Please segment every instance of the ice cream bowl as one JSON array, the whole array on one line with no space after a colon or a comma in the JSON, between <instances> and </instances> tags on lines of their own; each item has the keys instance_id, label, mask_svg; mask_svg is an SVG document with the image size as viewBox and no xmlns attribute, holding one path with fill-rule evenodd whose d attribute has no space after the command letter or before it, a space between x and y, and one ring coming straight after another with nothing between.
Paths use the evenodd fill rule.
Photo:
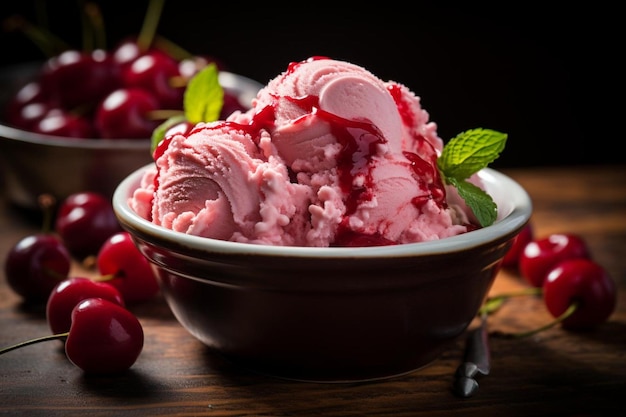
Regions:
<instances>
[{"instance_id":1,"label":"ice cream bowl","mask_svg":"<svg viewBox=\"0 0 626 417\"><path fill-rule=\"evenodd\" d=\"M433 362L463 334L475 317L499 271L502 259L515 237L529 220L532 210L531 200L523 188L511 178L495 170L485 169L478 174L498 206L498 219L493 225L457 236L430 242L378 247L346 248L283 247L238 243L192 236L157 226L137 215L129 205L129 198L140 183L145 167L136 171L120 183L113 196L114 209L123 227L129 231L138 247L151 263L159 281L165 299L174 315L185 328L212 351L251 371L286 379L315 382L349 382L374 380L402 375L419 369Z\"/></svg>"},{"instance_id":2,"label":"ice cream bowl","mask_svg":"<svg viewBox=\"0 0 626 417\"><path fill-rule=\"evenodd\" d=\"M38 199L41 194L49 194L60 200L73 193L85 191L96 191L110 198L119 182L132 172L153 160L150 151L150 138L140 139L128 139L68 138L34 133L7 125L0 116L0 181L8 201L21 208L39 210ZM10 66L0 70L0 113L3 112L12 95L22 86L32 79L41 67L41 63L35 62ZM249 105L251 98L255 96L261 86L258 82L238 74L225 71L219 73L219 81L223 88L235 94L242 104Z\"/></svg>"}]
</instances>

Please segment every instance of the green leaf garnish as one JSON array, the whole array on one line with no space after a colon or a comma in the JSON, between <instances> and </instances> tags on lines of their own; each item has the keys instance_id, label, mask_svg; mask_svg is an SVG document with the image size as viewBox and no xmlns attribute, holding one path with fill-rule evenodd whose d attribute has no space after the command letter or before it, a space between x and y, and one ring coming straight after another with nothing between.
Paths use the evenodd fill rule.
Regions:
<instances>
[{"instance_id":1,"label":"green leaf garnish","mask_svg":"<svg viewBox=\"0 0 626 417\"><path fill-rule=\"evenodd\" d=\"M461 133L447 143L437 161L438 168L445 183L454 186L483 227L491 225L495 222L497 215L497 206L491 197L484 191L466 180L471 176L498 158L505 146L507 138L507 134L487 129L478 128Z\"/></svg>"},{"instance_id":2,"label":"green leaf garnish","mask_svg":"<svg viewBox=\"0 0 626 417\"><path fill-rule=\"evenodd\" d=\"M489 195L480 188L469 182L452 177L448 177L448 183L456 188L459 194L470 208L483 227L494 223L497 216L497 206Z\"/></svg>"},{"instance_id":3,"label":"green leaf garnish","mask_svg":"<svg viewBox=\"0 0 626 417\"><path fill-rule=\"evenodd\" d=\"M205 67L190 80L184 95L184 109L185 115L188 121L194 124L201 122L210 122L218 119L223 105L224 93L223 89L219 83L218 76L218 70L215 63L211 63Z\"/></svg>"}]
</instances>

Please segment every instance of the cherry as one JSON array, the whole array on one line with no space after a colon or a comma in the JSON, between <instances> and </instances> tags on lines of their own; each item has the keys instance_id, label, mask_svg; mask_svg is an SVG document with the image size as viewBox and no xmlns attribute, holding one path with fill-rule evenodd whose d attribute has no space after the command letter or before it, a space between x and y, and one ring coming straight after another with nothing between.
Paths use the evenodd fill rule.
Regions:
<instances>
[{"instance_id":1,"label":"cherry","mask_svg":"<svg viewBox=\"0 0 626 417\"><path fill-rule=\"evenodd\" d=\"M100 298L90 298L80 302L73 310L71 315L72 323L65 344L66 355L71 362L88 373L111 374L123 372L132 366L143 349L144 335L142 326L138 319L128 310L116 303Z\"/></svg>"},{"instance_id":2,"label":"cherry","mask_svg":"<svg viewBox=\"0 0 626 417\"><path fill-rule=\"evenodd\" d=\"M60 108L55 108L47 112L30 127L30 131L47 135L67 137L70 138L90 138L95 137L95 131L90 121L86 118Z\"/></svg>"},{"instance_id":3,"label":"cherry","mask_svg":"<svg viewBox=\"0 0 626 417\"><path fill-rule=\"evenodd\" d=\"M116 374L125 371L135 363L143 348L144 336L142 325L134 315L121 305L103 298L88 298L79 302L73 309L71 313L71 325L69 331L29 340L0 350L0 355L28 345L51 340L65 340L65 352L68 359L75 365L87 373L102 374Z\"/></svg>"},{"instance_id":4,"label":"cherry","mask_svg":"<svg viewBox=\"0 0 626 417\"><path fill-rule=\"evenodd\" d=\"M151 50L134 60L131 65L123 71L122 76L124 86L139 88L150 92L155 96L159 103L159 107L163 109L182 109L183 105L184 86L176 86L170 81L181 76L178 62L173 58L157 50Z\"/></svg>"},{"instance_id":5,"label":"cherry","mask_svg":"<svg viewBox=\"0 0 626 417\"><path fill-rule=\"evenodd\" d=\"M181 76L185 79L189 80L199 72L205 67L212 63L214 63L219 71L225 70L226 66L223 62L215 57L211 56L197 56L193 56L184 58L179 61L179 71Z\"/></svg>"},{"instance_id":6,"label":"cherry","mask_svg":"<svg viewBox=\"0 0 626 417\"><path fill-rule=\"evenodd\" d=\"M150 0L148 6L141 29L137 37L130 37L119 43L112 53L114 61L124 70L143 54L154 49L154 44L157 26L162 13L163 5L163 1Z\"/></svg>"},{"instance_id":7,"label":"cherry","mask_svg":"<svg viewBox=\"0 0 626 417\"><path fill-rule=\"evenodd\" d=\"M561 262L549 272L543 284L543 298L548 311L555 317L562 317L571 306L575 305L573 312L562 320L562 327L571 330L587 330L607 320L615 309L617 295L615 282L604 268L592 260L585 258L566 259Z\"/></svg>"},{"instance_id":8,"label":"cherry","mask_svg":"<svg viewBox=\"0 0 626 417\"><path fill-rule=\"evenodd\" d=\"M5 275L9 286L27 302L39 303L46 300L55 286L62 280L67 278L71 267L71 256L64 244L57 236L47 233L40 233L24 237L11 248L6 257L5 268Z\"/></svg>"},{"instance_id":9,"label":"cherry","mask_svg":"<svg viewBox=\"0 0 626 417\"><path fill-rule=\"evenodd\" d=\"M72 255L82 260L89 255L96 255L107 238L122 230L113 210L111 201L100 194L95 192L86 191L72 194L65 198L58 209L54 228Z\"/></svg>"},{"instance_id":10,"label":"cherry","mask_svg":"<svg viewBox=\"0 0 626 417\"><path fill-rule=\"evenodd\" d=\"M513 243L503 258L502 263L503 268L509 268L514 269L518 268L519 260L526 244L532 241L534 233L531 224L527 223L525 227L520 231L518 235L514 238Z\"/></svg>"},{"instance_id":11,"label":"cherry","mask_svg":"<svg viewBox=\"0 0 626 417\"><path fill-rule=\"evenodd\" d=\"M159 291L158 283L149 262L137 248L128 232L124 231L115 234L108 238L102 246L97 256L97 266L100 274L113 276L109 283L119 289L128 304L143 302L154 297Z\"/></svg>"},{"instance_id":12,"label":"cherry","mask_svg":"<svg viewBox=\"0 0 626 417\"><path fill-rule=\"evenodd\" d=\"M27 130L32 129L36 122L44 116L52 108L57 104L52 102L48 96L43 90L39 81L31 81L20 88L10 99L5 108L5 112L4 116L7 123L16 127Z\"/></svg>"},{"instance_id":13,"label":"cherry","mask_svg":"<svg viewBox=\"0 0 626 417\"><path fill-rule=\"evenodd\" d=\"M152 133L160 122L151 118L150 113L159 108L159 102L151 93L145 90L137 88L122 88L112 92L101 102L96 111L95 120L96 128L102 138L116 139L114 138L143 139L150 138Z\"/></svg>"},{"instance_id":14,"label":"cherry","mask_svg":"<svg viewBox=\"0 0 626 417\"><path fill-rule=\"evenodd\" d=\"M53 97L57 98L65 108L71 109L80 105L93 104L100 101L107 93L120 86L120 68L115 64L106 51L98 49L88 53L76 50L68 50L49 59L44 65L41 76L42 87Z\"/></svg>"},{"instance_id":15,"label":"cherry","mask_svg":"<svg viewBox=\"0 0 626 417\"><path fill-rule=\"evenodd\" d=\"M51 109L47 102L33 102L24 105L23 107L13 109L11 114L7 115L7 123L21 129L32 131L34 130L40 120L45 117Z\"/></svg>"},{"instance_id":16,"label":"cherry","mask_svg":"<svg viewBox=\"0 0 626 417\"><path fill-rule=\"evenodd\" d=\"M164 135L164 138L170 137L176 135L188 135L195 126L195 125L187 120L184 120L174 124L167 129Z\"/></svg>"},{"instance_id":17,"label":"cherry","mask_svg":"<svg viewBox=\"0 0 626 417\"><path fill-rule=\"evenodd\" d=\"M525 245L524 249L520 255L519 262L519 269L522 276L532 285L536 287L541 287L549 271L561 261L572 258L590 258L590 254L586 244L580 236L573 234L552 234L546 237L534 240Z\"/></svg>"},{"instance_id":18,"label":"cherry","mask_svg":"<svg viewBox=\"0 0 626 417\"><path fill-rule=\"evenodd\" d=\"M81 302L86 299L95 297L105 299L124 307L126 307L122 296L117 288L105 282L98 282L86 277L72 277L58 283L52 291L47 301L46 308L46 319L53 334L69 332L71 324L71 316L73 308Z\"/></svg>"},{"instance_id":19,"label":"cherry","mask_svg":"<svg viewBox=\"0 0 626 417\"><path fill-rule=\"evenodd\" d=\"M122 72L126 70L131 64L145 52L139 45L137 39L133 38L128 38L119 43L111 53L112 58L115 64L121 67Z\"/></svg>"},{"instance_id":20,"label":"cherry","mask_svg":"<svg viewBox=\"0 0 626 417\"><path fill-rule=\"evenodd\" d=\"M220 119L225 119L231 114L235 111L239 110L240 111L245 111L246 107L241 104L238 97L227 91L224 91L223 101L224 100L220 115Z\"/></svg>"}]
</instances>

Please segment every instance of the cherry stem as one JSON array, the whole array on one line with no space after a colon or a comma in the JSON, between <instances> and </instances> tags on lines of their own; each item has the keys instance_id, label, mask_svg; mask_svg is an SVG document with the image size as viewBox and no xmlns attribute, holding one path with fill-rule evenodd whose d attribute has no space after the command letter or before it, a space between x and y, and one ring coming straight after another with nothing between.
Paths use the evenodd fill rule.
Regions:
<instances>
[{"instance_id":1,"label":"cherry stem","mask_svg":"<svg viewBox=\"0 0 626 417\"><path fill-rule=\"evenodd\" d=\"M163 37L159 35L156 35L154 40L155 46L159 49L167 52L170 56L174 57L177 61L181 61L185 59L190 59L194 57L191 53L170 40Z\"/></svg>"},{"instance_id":2,"label":"cherry stem","mask_svg":"<svg viewBox=\"0 0 626 417\"><path fill-rule=\"evenodd\" d=\"M83 34L84 44L83 46L86 51L91 51L95 49L106 49L106 37L103 19L99 8L96 4L89 2L82 7L83 13Z\"/></svg>"},{"instance_id":3,"label":"cherry stem","mask_svg":"<svg viewBox=\"0 0 626 417\"><path fill-rule=\"evenodd\" d=\"M485 301L483 305L479 310L478 314L482 316L482 315L487 314L491 314L498 310L507 299L520 296L535 295L542 295L542 288L531 287L533 288L526 288L518 291L506 293L488 297Z\"/></svg>"},{"instance_id":4,"label":"cherry stem","mask_svg":"<svg viewBox=\"0 0 626 417\"><path fill-rule=\"evenodd\" d=\"M61 281L68 277L67 276L60 273L51 268L44 267L43 272L48 276L60 282Z\"/></svg>"},{"instance_id":5,"label":"cherry stem","mask_svg":"<svg viewBox=\"0 0 626 417\"><path fill-rule=\"evenodd\" d=\"M149 48L155 37L156 30L158 25L164 4L164 0L151 0L149 3L148 8L138 39L137 43L141 51L147 51Z\"/></svg>"},{"instance_id":6,"label":"cherry stem","mask_svg":"<svg viewBox=\"0 0 626 417\"><path fill-rule=\"evenodd\" d=\"M53 224L52 226L53 218L53 208L56 203L55 197L50 194L41 194L38 198L38 204L41 209L43 214L42 231L44 233L48 233L52 232Z\"/></svg>"},{"instance_id":7,"label":"cherry stem","mask_svg":"<svg viewBox=\"0 0 626 417\"><path fill-rule=\"evenodd\" d=\"M110 281L119 277L114 274L105 274L107 275L102 275L95 277L92 278L93 281L98 282L105 282Z\"/></svg>"},{"instance_id":8,"label":"cherry stem","mask_svg":"<svg viewBox=\"0 0 626 417\"><path fill-rule=\"evenodd\" d=\"M82 266L87 269L95 269L97 266L97 256L95 255L90 255L86 257L85 257L82 262Z\"/></svg>"},{"instance_id":9,"label":"cherry stem","mask_svg":"<svg viewBox=\"0 0 626 417\"><path fill-rule=\"evenodd\" d=\"M60 334L49 335L33 339L0 349L0 355L22 347L42 342L53 340L58 340L63 339L68 337L69 332L59 333Z\"/></svg>"},{"instance_id":10,"label":"cherry stem","mask_svg":"<svg viewBox=\"0 0 626 417\"><path fill-rule=\"evenodd\" d=\"M82 31L83 51L90 52L94 50L94 44L93 27L91 24L90 19L86 12L84 2L81 0L78 1L81 6L81 13Z\"/></svg>"},{"instance_id":11,"label":"cherry stem","mask_svg":"<svg viewBox=\"0 0 626 417\"><path fill-rule=\"evenodd\" d=\"M167 81L169 81L169 85L176 88L177 87L185 87L188 83L189 80L185 77L181 76L173 76Z\"/></svg>"},{"instance_id":12,"label":"cherry stem","mask_svg":"<svg viewBox=\"0 0 626 417\"><path fill-rule=\"evenodd\" d=\"M184 112L180 110L169 110L161 109L159 110L155 110L148 112L148 115L147 115L150 120L166 120L172 117L183 115L184 115Z\"/></svg>"},{"instance_id":13,"label":"cherry stem","mask_svg":"<svg viewBox=\"0 0 626 417\"><path fill-rule=\"evenodd\" d=\"M562 322L569 317L576 311L579 306L579 303L572 303L565 312L558 317L554 320L544 325L539 327L532 330L522 332L514 333L509 333L495 331L490 335L494 336L512 339L511 338L519 339L531 336L548 329Z\"/></svg>"}]
</instances>

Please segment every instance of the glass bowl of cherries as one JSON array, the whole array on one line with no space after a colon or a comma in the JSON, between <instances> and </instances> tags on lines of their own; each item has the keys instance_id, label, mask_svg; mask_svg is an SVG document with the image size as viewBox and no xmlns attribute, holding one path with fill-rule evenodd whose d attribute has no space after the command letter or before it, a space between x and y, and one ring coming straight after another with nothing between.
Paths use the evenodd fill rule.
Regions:
<instances>
[{"instance_id":1,"label":"glass bowl of cherries","mask_svg":"<svg viewBox=\"0 0 626 417\"><path fill-rule=\"evenodd\" d=\"M200 57L179 60L156 48L142 51L137 43L131 40L122 43L113 51L95 50L89 53L77 50L67 50L43 62L28 63L5 68L0 73L0 178L4 183L5 194L10 202L25 208L37 208L38 195L51 194L60 200L77 191L90 190L111 196L116 185L130 173L151 161L150 136L156 127L175 112L182 112L185 84L204 66L216 63ZM245 109L260 87L256 81L227 71L218 70L219 83L223 89L222 118L236 110Z\"/></svg>"}]
</instances>

